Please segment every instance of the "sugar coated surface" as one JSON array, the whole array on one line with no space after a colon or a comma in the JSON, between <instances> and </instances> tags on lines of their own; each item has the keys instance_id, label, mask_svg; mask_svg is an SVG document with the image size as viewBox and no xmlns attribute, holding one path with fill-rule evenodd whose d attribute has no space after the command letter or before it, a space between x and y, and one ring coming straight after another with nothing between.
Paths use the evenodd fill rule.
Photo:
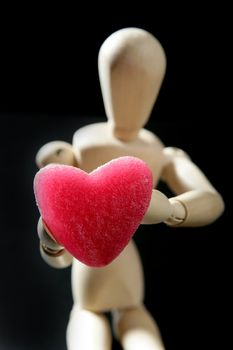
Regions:
<instances>
[{"instance_id":1,"label":"sugar coated surface","mask_svg":"<svg viewBox=\"0 0 233 350\"><path fill-rule=\"evenodd\" d=\"M34 181L34 188L37 204L42 217L46 225L57 241L62 245L76 258L89 266L97 267L104 266L117 257L127 244L141 222L149 205L152 191L152 174L146 163L135 157L122 157L113 160L98 168L89 174L78 168L64 165L50 165L43 168L36 174Z\"/></svg>"}]
</instances>

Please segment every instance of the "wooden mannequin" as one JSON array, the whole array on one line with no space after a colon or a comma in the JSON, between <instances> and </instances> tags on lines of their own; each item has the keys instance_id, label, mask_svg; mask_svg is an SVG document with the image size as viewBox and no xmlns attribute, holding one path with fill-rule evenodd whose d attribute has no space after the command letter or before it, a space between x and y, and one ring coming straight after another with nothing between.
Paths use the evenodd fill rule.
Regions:
<instances>
[{"instance_id":1,"label":"wooden mannequin","mask_svg":"<svg viewBox=\"0 0 233 350\"><path fill-rule=\"evenodd\" d=\"M37 166L42 167L51 162L75 165L88 172L116 157L127 155L135 156L144 160L152 170L155 188L161 177L169 186L176 196L169 199L159 191L153 190L150 205L142 223L149 224L164 222L172 226L200 226L210 224L220 216L224 209L224 201L200 170L182 150L175 148L165 148L162 142L151 132L143 128L148 119L159 91L164 76L166 64L165 54L159 42L149 33L141 29L127 28L112 34L103 44L99 53L99 74L105 108L108 121L83 127L74 134L72 145L60 141L48 143L40 149L36 158ZM136 247L133 240L112 263L103 268L91 268L79 262L53 240L51 232L47 232L39 219L38 230L41 242L41 253L45 261L53 267L62 268L72 264L72 288L74 303L67 331L68 350L111 350L111 334L109 325L104 315L105 311L112 311L115 333L124 350L160 350L164 348L158 328L143 304L144 285L142 267Z\"/></svg>"}]
</instances>

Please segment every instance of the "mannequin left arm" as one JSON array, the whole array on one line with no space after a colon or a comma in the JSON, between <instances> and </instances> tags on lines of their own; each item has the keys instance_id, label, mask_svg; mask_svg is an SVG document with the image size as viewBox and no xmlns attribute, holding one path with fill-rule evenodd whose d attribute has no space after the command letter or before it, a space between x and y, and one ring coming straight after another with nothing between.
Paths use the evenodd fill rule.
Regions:
<instances>
[{"instance_id":1,"label":"mannequin left arm","mask_svg":"<svg viewBox=\"0 0 233 350\"><path fill-rule=\"evenodd\" d=\"M217 219L224 211L224 203L222 198L203 173L191 160L185 152L179 149L171 147L163 149L164 154L165 164L162 173L162 178L167 184L171 190L175 193L174 197L168 199L164 194L157 190L153 190L150 204L146 214L142 222L144 224L152 224L164 222L168 225L173 226L203 226L211 223Z\"/></svg>"},{"instance_id":2,"label":"mannequin left arm","mask_svg":"<svg viewBox=\"0 0 233 350\"><path fill-rule=\"evenodd\" d=\"M221 196L198 167L193 163L186 153L181 150L176 148L169 147L164 149L164 155L166 158L167 162L163 170L162 178L176 195L168 200L173 207L173 215L165 222L169 225L176 226L202 226L210 224L216 220L224 211L224 203Z\"/></svg>"}]
</instances>

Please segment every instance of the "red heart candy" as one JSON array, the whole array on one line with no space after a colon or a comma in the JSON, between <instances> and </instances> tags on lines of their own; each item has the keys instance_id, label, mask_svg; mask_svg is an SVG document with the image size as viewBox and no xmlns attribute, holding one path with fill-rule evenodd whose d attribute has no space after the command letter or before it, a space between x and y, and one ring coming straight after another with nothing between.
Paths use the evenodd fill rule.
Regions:
<instances>
[{"instance_id":1,"label":"red heart candy","mask_svg":"<svg viewBox=\"0 0 233 350\"><path fill-rule=\"evenodd\" d=\"M152 174L146 163L135 157L122 157L113 160L98 168L89 174L76 167L55 164L44 167L36 174L34 181L35 196L43 221L56 240L70 252L75 258L89 266L96 267L105 266L118 256L127 244L141 222L149 205L152 191Z\"/></svg>"}]
</instances>

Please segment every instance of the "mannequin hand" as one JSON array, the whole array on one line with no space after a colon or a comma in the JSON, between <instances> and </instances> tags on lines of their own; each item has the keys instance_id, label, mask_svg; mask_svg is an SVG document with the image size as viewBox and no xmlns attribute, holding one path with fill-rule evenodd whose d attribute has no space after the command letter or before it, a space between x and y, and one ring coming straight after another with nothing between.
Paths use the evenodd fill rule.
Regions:
<instances>
[{"instance_id":1,"label":"mannequin hand","mask_svg":"<svg viewBox=\"0 0 233 350\"><path fill-rule=\"evenodd\" d=\"M46 252L50 252L50 251L55 253L59 251L63 250L63 247L59 245L51 235L51 234L48 233L45 228L41 217L40 217L38 222L37 229L38 235L42 246Z\"/></svg>"},{"instance_id":2,"label":"mannequin hand","mask_svg":"<svg viewBox=\"0 0 233 350\"><path fill-rule=\"evenodd\" d=\"M143 219L142 224L155 224L163 222L171 217L173 210L172 206L168 198L161 192L153 189L152 192L151 201L147 211Z\"/></svg>"},{"instance_id":3,"label":"mannequin hand","mask_svg":"<svg viewBox=\"0 0 233 350\"><path fill-rule=\"evenodd\" d=\"M63 268L70 266L73 260L73 259L72 255L65 250L62 246L60 246L46 230L43 223L42 218L40 217L37 228L38 233L40 240L40 252L42 257L47 264L53 267L58 269Z\"/></svg>"}]
</instances>

